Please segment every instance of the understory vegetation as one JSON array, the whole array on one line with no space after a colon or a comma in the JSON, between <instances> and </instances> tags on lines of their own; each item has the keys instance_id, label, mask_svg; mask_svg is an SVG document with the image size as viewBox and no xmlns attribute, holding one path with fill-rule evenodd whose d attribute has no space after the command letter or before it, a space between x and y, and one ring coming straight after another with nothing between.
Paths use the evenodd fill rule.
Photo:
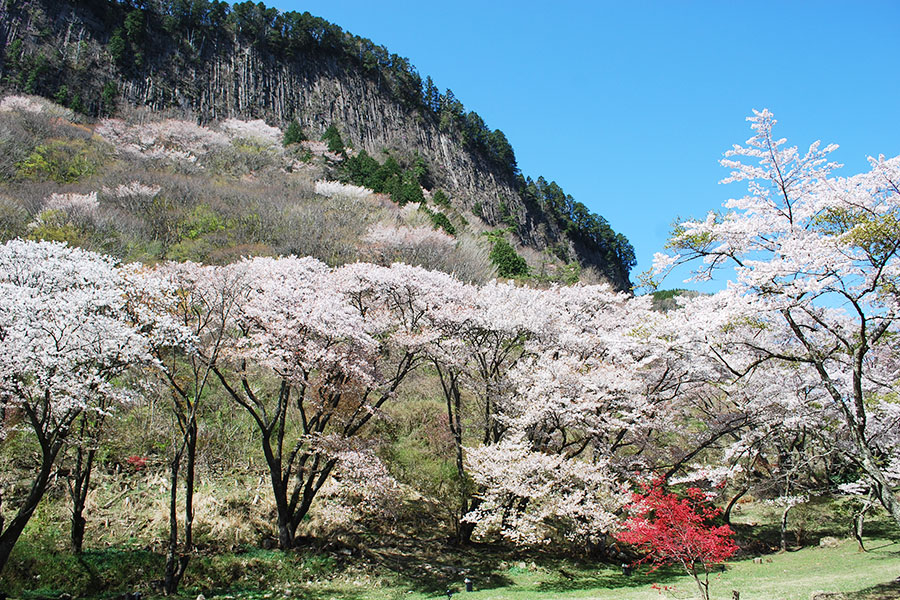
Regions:
<instances>
[{"instance_id":1,"label":"understory vegetation","mask_svg":"<svg viewBox=\"0 0 900 600\"><path fill-rule=\"evenodd\" d=\"M373 600L443 598L448 588L461 598L507 600L551 600L557 598L587 598L601 600L691 597L695 587L688 576L672 567L651 572L638 568L625 576L620 565L553 551L514 551L500 545L448 546L440 528L428 529L441 518L426 505L410 501L391 533L378 529L322 539L306 548L287 553L259 548L257 544L224 533L224 529L245 530L246 512L221 521L222 539L207 539L186 577L179 597L252 599L275 598ZM846 524L834 522L834 511L844 507L827 503L805 509L790 533L803 542L786 553L778 553L780 512L756 500L740 504L743 510L733 522L745 551L711 575L714 600L732 598L731 589L751 600L809 600L815 592L830 600L892 600L900 597L900 589L893 577L900 568L900 554L893 525L879 518L869 524L870 537L864 538L869 552L860 553L855 542L847 538ZM146 597L159 597L158 578L165 560L151 531L133 528L132 519L145 520L139 513L153 508L146 491L162 477L146 473L133 477L129 487L136 490L124 507L96 513L97 521L110 527L95 528L96 540L80 555L72 554L67 545L65 523L68 516L64 502L52 499L39 511L18 546L0 581L10 596L31 599L54 599L67 592L74 597L111 598L139 591ZM94 497L104 504L121 493L111 477L101 474ZM252 502L256 488L239 489L219 475L216 483L233 489L215 494ZM473 581L474 593L464 594L466 577ZM164 504L163 494L156 490L156 506Z\"/></svg>"},{"instance_id":2,"label":"understory vegetation","mask_svg":"<svg viewBox=\"0 0 900 600\"><path fill-rule=\"evenodd\" d=\"M346 153L342 140L308 141L295 130L283 133L261 121L230 120L207 129L179 119L150 117L150 123L139 111L124 120L111 118L96 124L63 107L37 97L8 96L0 116L0 241L20 237L60 241L102 252L124 261L189 260L222 265L245 255L312 255L334 266L364 259L385 264L398 261L454 273L464 280L486 282L496 275L499 263L489 255L493 242L482 235L483 225L473 226L480 219L453 209L444 190L426 188L428 177L422 158L385 155L380 163L363 151ZM571 281L571 271L552 254L531 252L536 282ZM500 274L506 277L525 277L526 268ZM600 278L592 268L583 272L588 281ZM498 230L494 235L510 236L510 232Z\"/></svg>"}]
</instances>

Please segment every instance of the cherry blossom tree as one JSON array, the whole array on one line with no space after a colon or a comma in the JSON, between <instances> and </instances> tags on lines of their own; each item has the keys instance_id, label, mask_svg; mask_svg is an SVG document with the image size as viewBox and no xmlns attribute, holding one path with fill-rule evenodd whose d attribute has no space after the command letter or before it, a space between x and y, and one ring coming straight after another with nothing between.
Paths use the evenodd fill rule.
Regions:
<instances>
[{"instance_id":1,"label":"cherry blossom tree","mask_svg":"<svg viewBox=\"0 0 900 600\"><path fill-rule=\"evenodd\" d=\"M871 480L876 498L900 524L900 502L893 491L899 482L894 471L900 449L885 424L897 425L896 390L898 359L896 339L900 299L897 295L900 259L900 158L870 158L870 171L849 177L832 177L831 172L838 166L827 158L837 146L813 143L805 154L774 136L775 118L765 109L748 118L755 135L744 146L736 145L721 163L733 172L724 182L748 182L748 195L726 202L724 213L712 213L703 221L686 221L676 226L669 253L656 256L657 273L688 261L703 259L696 275L702 279L728 264L735 270L728 289L703 302L716 310L715 327L705 326L707 348L737 377L746 376L765 361L789 364L811 375L846 428L849 443L843 452Z\"/></svg>"},{"instance_id":2,"label":"cherry blossom tree","mask_svg":"<svg viewBox=\"0 0 900 600\"><path fill-rule=\"evenodd\" d=\"M110 381L128 367L147 358L147 340L127 321L121 276L112 259L57 243L16 241L0 246L0 389L0 441L12 435L34 436L40 453L31 487L23 498L15 498L18 508L8 523L0 512L0 570L5 565L16 542L48 487L53 469L77 418L86 412L99 412L124 396Z\"/></svg>"},{"instance_id":3,"label":"cherry blossom tree","mask_svg":"<svg viewBox=\"0 0 900 600\"><path fill-rule=\"evenodd\" d=\"M467 448L472 477L479 486L479 499L465 520L476 523L479 536L494 532L517 543L533 544L564 540L584 548L601 548L614 520L613 513L625 501L618 489L622 474L634 466L630 457L622 470L617 453L632 456L640 432L664 427L667 415L651 402L664 386L657 381L651 390L650 375L657 375L657 354L637 327L649 327L664 316L651 312L648 299L634 300L605 286L579 286L541 291L527 302L530 308L519 307L517 318L527 321L529 335L519 340L516 362L505 375L507 390L492 397L495 406L489 419L491 426L481 448ZM534 310L541 318L528 317Z\"/></svg>"},{"instance_id":4,"label":"cherry blossom tree","mask_svg":"<svg viewBox=\"0 0 900 600\"><path fill-rule=\"evenodd\" d=\"M237 334L213 370L230 397L250 414L259 432L275 498L279 543L284 550L295 546L297 529L325 484L353 446L353 440L390 399L421 358L421 287L427 287L427 272L400 264L390 268L355 263L334 271L313 258L256 258L231 267L253 282L251 293L235 318Z\"/></svg>"},{"instance_id":5,"label":"cherry blossom tree","mask_svg":"<svg viewBox=\"0 0 900 600\"><path fill-rule=\"evenodd\" d=\"M478 502L473 502L468 513L464 517L464 522L472 525L474 536L498 535L516 545L535 546L564 541L581 548L602 546L605 537L617 524L616 513L626 500L615 472L603 457L570 456L565 453L536 450L533 442L521 434L516 437L509 436L497 443L467 448L466 460L472 479L478 490Z\"/></svg>"},{"instance_id":6,"label":"cherry blossom tree","mask_svg":"<svg viewBox=\"0 0 900 600\"><path fill-rule=\"evenodd\" d=\"M170 461L169 534L163 586L167 594L176 592L194 551L193 534L195 472L198 437L198 416L212 376L212 369L225 342L228 329L233 323L233 316L246 295L246 285L241 273L222 267L205 266L188 262L184 263L167 263L151 268L132 266L128 274L131 316L148 337L157 372L165 383L171 398L171 410L178 428L174 433L173 454ZM182 478L184 487L183 514L184 527L179 541L179 482Z\"/></svg>"},{"instance_id":7,"label":"cherry blossom tree","mask_svg":"<svg viewBox=\"0 0 900 600\"><path fill-rule=\"evenodd\" d=\"M455 520L457 542L469 542L475 526L474 521L462 519L469 512L476 509L481 500L473 488L466 469L465 445L479 441L483 444L498 443L503 437L504 425L495 418L500 402L513 390L506 375L526 352L525 341L542 332L553 317L552 311L545 310L541 302L542 292L533 288L518 287L512 283L491 282L483 286L449 285L442 290L443 298L427 315L436 334L428 348L429 357L438 375L447 409L447 422L454 444L460 498Z\"/></svg>"}]
</instances>

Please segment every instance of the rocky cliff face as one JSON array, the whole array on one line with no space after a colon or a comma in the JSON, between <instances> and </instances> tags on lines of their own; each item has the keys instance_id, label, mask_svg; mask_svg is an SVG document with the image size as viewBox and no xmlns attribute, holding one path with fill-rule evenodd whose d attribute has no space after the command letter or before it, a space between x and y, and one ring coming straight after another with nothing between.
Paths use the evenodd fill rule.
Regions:
<instances>
[{"instance_id":1,"label":"rocky cliff face","mask_svg":"<svg viewBox=\"0 0 900 600\"><path fill-rule=\"evenodd\" d=\"M514 178L462 143L458 131L441 129L434 115L395 100L386 81L350 67L337 56L301 54L286 59L254 44L243 43L226 32L194 46L172 38L159 24L148 23L147 50L139 67L116 67L107 48L119 6L102 1L72 2L52 0L0 0L0 45L4 50L0 73L5 85L52 97L63 85L71 93L78 93L88 112L100 111L104 87L113 81L117 102L161 111L177 109L206 121L230 117L259 118L282 127L294 117L308 135L317 137L333 122L348 143L377 157L386 149L400 156L420 155L425 161L435 187L446 190L456 208L476 212L492 226L514 218L517 224L516 234L523 245L539 250L563 248L585 265L593 265L621 290L630 288L627 271L564 236L555 220L542 213L539 207L526 205L518 193ZM35 78L30 75L36 68L41 71Z\"/></svg>"}]
</instances>

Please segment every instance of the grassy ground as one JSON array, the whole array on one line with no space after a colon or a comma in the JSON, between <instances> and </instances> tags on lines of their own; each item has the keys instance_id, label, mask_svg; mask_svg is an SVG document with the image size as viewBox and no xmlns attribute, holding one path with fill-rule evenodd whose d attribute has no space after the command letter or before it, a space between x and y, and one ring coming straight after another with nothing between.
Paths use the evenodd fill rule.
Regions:
<instances>
[{"instance_id":1,"label":"grassy ground","mask_svg":"<svg viewBox=\"0 0 900 600\"><path fill-rule=\"evenodd\" d=\"M406 550L393 545L388 549L364 552L362 556L344 551L283 553L275 551L257 551L197 558L193 563L181 597L194 598L202 592L207 598L259 600L286 598L336 600L420 600L444 597L448 586L459 600L549 600L557 598L579 598L601 600L628 600L695 597L695 582L673 569L647 573L645 569L627 577L617 568L537 555L513 556L496 547L455 551L445 548L441 555L430 555L433 549L410 556ZM710 588L714 599L732 598L732 590L739 590L742 600L809 600L815 592L845 595L831 597L852 600L900 599L900 543L870 538L868 552L859 552L853 540L841 540L836 547L812 547L762 557L761 564L750 557L726 564L724 571L712 575ZM25 599L56 598L63 592L85 593L97 598L118 598L127 589L142 590L146 597L156 597L146 582L161 572L161 557L145 551L113 549L89 552L79 559L65 553L17 557L20 561L41 563L41 577L28 585L8 590ZM463 580L468 575L477 586L474 593L463 593Z\"/></svg>"},{"instance_id":2,"label":"grassy ground","mask_svg":"<svg viewBox=\"0 0 900 600\"><path fill-rule=\"evenodd\" d=\"M439 528L433 528L431 539L419 539L414 531L428 530L420 524L406 532L360 535L345 543L321 540L308 549L287 553L252 548L257 544L207 545L191 561L179 598L195 600L201 592L207 599L256 600L296 599L301 600L419 600L444 598L449 587L457 600L546 600L576 598L601 600L688 599L696 596L694 580L673 568L648 573L645 567L626 577L618 566L486 544L462 549L446 545ZM732 599L732 590L739 590L741 600L810 600L815 593L834 594L818 600L900 600L900 530L882 513L867 523L867 552L860 552L855 541L847 538L840 502L812 503L797 512L789 526L791 551L779 553L778 509L761 502L743 506L734 522L742 554L711 577L710 589L714 600ZM157 587L164 567L160 544L152 542L162 534L151 527L143 537L125 537L126 529L138 533L132 526L115 528L122 515L88 537L88 550L80 557L68 552L62 511L66 504L39 509L0 578L0 592L28 600L57 599L64 593L97 600L120 598L127 592L140 591L147 600L161 598ZM464 578L472 578L476 592L464 593Z\"/></svg>"}]
</instances>

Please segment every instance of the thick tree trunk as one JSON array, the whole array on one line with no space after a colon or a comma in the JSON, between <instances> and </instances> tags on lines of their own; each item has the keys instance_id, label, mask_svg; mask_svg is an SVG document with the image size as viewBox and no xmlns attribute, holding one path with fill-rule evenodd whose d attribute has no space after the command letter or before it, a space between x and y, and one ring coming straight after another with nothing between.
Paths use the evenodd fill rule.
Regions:
<instances>
[{"instance_id":1,"label":"thick tree trunk","mask_svg":"<svg viewBox=\"0 0 900 600\"><path fill-rule=\"evenodd\" d=\"M34 512L47 489L51 476L53 465L61 447L61 443L55 447L43 450L42 461L37 475L33 481L32 486L25 500L13 518L0 535L0 571L1 573L9 559L14 546Z\"/></svg>"},{"instance_id":2,"label":"thick tree trunk","mask_svg":"<svg viewBox=\"0 0 900 600\"><path fill-rule=\"evenodd\" d=\"M91 449L86 452L80 446L77 451L77 455L74 476L74 481L70 489L72 501L71 544L74 553L78 554L82 553L86 520L83 515L89 487L95 453L95 449Z\"/></svg>"},{"instance_id":3,"label":"thick tree trunk","mask_svg":"<svg viewBox=\"0 0 900 600\"><path fill-rule=\"evenodd\" d=\"M740 498L744 496L749 490L749 488L742 488L736 495L732 497L725 509L723 515L724 520L726 524L731 525L731 515L733 510Z\"/></svg>"}]
</instances>

